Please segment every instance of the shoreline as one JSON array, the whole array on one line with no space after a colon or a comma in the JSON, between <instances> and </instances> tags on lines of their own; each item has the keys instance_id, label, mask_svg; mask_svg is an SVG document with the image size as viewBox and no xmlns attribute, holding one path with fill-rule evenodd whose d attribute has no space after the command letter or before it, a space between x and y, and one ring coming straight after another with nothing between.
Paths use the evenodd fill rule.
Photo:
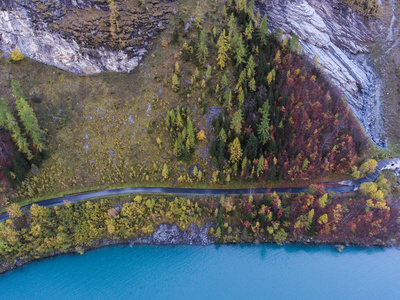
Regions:
<instances>
[{"instance_id":1,"label":"shoreline","mask_svg":"<svg viewBox=\"0 0 400 300\"><path fill-rule=\"evenodd\" d=\"M281 246L290 245L319 246L329 246L341 253L346 247L356 247L365 249L374 247L385 248L395 248L400 250L400 242L394 243L382 241L372 244L352 243L347 241L339 242L331 242L313 237L302 237L300 238L290 237L284 242L280 244L271 239L271 240L264 238L251 241L245 241L236 243L230 242L222 242L218 241L207 232L206 237L202 237L194 235L190 238L184 238L186 232L187 234L193 226L197 227L199 231L210 228L215 225L210 222L203 225L200 228L192 222L187 230L181 230L176 223L169 224L165 223L159 225L153 233L147 236L137 236L127 241L108 239L99 240L97 245L81 248L81 252L76 249L70 248L66 252L56 251L44 255L38 258L14 259L14 265L4 263L0 264L0 275L4 274L10 271L17 269L34 262L58 256L75 254L79 254L83 255L87 252L98 249L116 246L129 246L129 247L145 245L152 246L181 246L185 245L196 246L229 245L274 245ZM175 235L164 235L165 240L161 241L155 238L155 235L159 235L160 233L171 232L171 228L178 228L181 234L180 238L185 240L177 240ZM206 243L195 241L199 238L206 238Z\"/></svg>"}]
</instances>

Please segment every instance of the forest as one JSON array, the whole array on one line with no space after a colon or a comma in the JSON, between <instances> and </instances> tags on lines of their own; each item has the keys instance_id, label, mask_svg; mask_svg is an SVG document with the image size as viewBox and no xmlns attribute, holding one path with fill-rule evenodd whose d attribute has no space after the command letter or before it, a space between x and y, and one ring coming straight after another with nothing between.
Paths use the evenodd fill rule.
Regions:
<instances>
[{"instance_id":1,"label":"forest","mask_svg":"<svg viewBox=\"0 0 400 300\"><path fill-rule=\"evenodd\" d=\"M337 89L331 85L316 57L313 62L302 55L298 37L282 37L279 31L273 34L269 34L266 16L261 20L259 13L254 15L252 3L228 1L223 10L228 22L219 33L215 28L203 28L201 10L198 5L196 21L198 32L198 40L183 45L182 55L185 65L175 64L171 88L181 95L192 94L197 85L208 91L208 94L217 99L222 108L220 114L212 119L213 135L209 149L214 169L212 181L224 183L232 180L253 181L282 181L309 180L332 173L348 173L352 166L356 165L363 156L368 145L359 125L345 103L345 99ZM174 154L179 158L184 147L188 129L182 125L182 118L186 119L187 111L182 115L172 110L165 115L166 128L173 133ZM194 133L186 142L186 150L182 152L186 160L190 160L190 153L195 146ZM184 68L193 63L194 72L187 81L180 75L192 73ZM211 66L208 63L214 53L216 59ZM199 68L205 70L204 75L200 74ZM190 132L194 130L190 121ZM187 86L180 82L190 82ZM197 101L205 97L205 92Z\"/></svg>"},{"instance_id":2,"label":"forest","mask_svg":"<svg viewBox=\"0 0 400 300\"><path fill-rule=\"evenodd\" d=\"M213 224L207 233L215 243L249 243L274 242L279 244L293 242L331 243L352 244L368 246L375 245L385 246L398 245L400 236L398 223L399 213L398 199L385 193L396 188L382 175L375 183L363 185L359 192L348 195L338 195L325 191L323 186L311 185L306 193L279 195L275 193L233 196L184 198L177 196L128 195L117 197L100 199L46 208L33 204L29 211L22 211L17 203L10 205L8 211L10 218L0 224L0 270L5 271L13 267L19 262L25 263L40 258L62 253L76 252L81 254L90 249L101 246L118 243L128 243L136 238L151 235L161 223L176 223L181 230L187 230L191 223L201 226L207 223Z\"/></svg>"}]
</instances>

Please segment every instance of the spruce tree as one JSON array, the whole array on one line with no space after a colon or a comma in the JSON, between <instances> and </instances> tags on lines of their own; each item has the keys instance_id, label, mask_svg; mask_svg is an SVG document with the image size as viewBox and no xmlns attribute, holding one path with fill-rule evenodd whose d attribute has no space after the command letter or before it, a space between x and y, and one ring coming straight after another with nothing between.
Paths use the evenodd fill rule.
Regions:
<instances>
[{"instance_id":1,"label":"spruce tree","mask_svg":"<svg viewBox=\"0 0 400 300\"><path fill-rule=\"evenodd\" d=\"M232 129L235 131L236 135L240 135L241 134L242 124L242 110L240 109L237 111L236 111L233 117L231 125L231 129Z\"/></svg>"},{"instance_id":2,"label":"spruce tree","mask_svg":"<svg viewBox=\"0 0 400 300\"><path fill-rule=\"evenodd\" d=\"M202 29L199 35L199 41L198 48L196 53L196 57L198 60L200 65L203 65L205 62L209 54L207 46L207 35L205 31L205 29Z\"/></svg>"},{"instance_id":3,"label":"spruce tree","mask_svg":"<svg viewBox=\"0 0 400 300\"><path fill-rule=\"evenodd\" d=\"M220 35L220 36L217 43L218 49L217 64L220 66L221 70L225 68L227 60L229 59L228 52L230 48L230 45L228 37L226 34L225 29L224 29Z\"/></svg>"},{"instance_id":4,"label":"spruce tree","mask_svg":"<svg viewBox=\"0 0 400 300\"><path fill-rule=\"evenodd\" d=\"M29 105L25 99L21 97L16 99L16 105L18 112L19 117L24 127L27 134L31 137L33 145L41 152L44 148L44 144L42 141L42 136L45 132L39 127L38 121L33 110Z\"/></svg>"},{"instance_id":5,"label":"spruce tree","mask_svg":"<svg viewBox=\"0 0 400 300\"><path fill-rule=\"evenodd\" d=\"M261 144L265 145L270 138L270 131L269 133L270 128L269 109L269 105L268 101L265 101L262 107L259 111L261 114L261 121L257 126L259 139Z\"/></svg>"},{"instance_id":6,"label":"spruce tree","mask_svg":"<svg viewBox=\"0 0 400 300\"><path fill-rule=\"evenodd\" d=\"M247 55L247 51L245 46L244 45L243 40L241 35L237 37L237 39L234 50L234 57L236 61L236 66L238 66L245 63L245 58Z\"/></svg>"}]
</instances>

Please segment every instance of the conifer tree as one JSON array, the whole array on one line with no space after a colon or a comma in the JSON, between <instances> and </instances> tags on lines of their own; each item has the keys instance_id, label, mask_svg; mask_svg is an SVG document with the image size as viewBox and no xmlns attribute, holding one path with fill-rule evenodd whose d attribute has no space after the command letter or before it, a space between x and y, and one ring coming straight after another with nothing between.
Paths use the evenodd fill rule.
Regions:
<instances>
[{"instance_id":1,"label":"conifer tree","mask_svg":"<svg viewBox=\"0 0 400 300\"><path fill-rule=\"evenodd\" d=\"M221 128L221 129L218 135L218 140L223 141L225 143L227 139L227 136L225 131L224 128Z\"/></svg>"},{"instance_id":2,"label":"conifer tree","mask_svg":"<svg viewBox=\"0 0 400 300\"><path fill-rule=\"evenodd\" d=\"M224 73L221 78L220 85L219 85L222 90L223 90L227 87L228 83L228 80L226 74Z\"/></svg>"},{"instance_id":3,"label":"conifer tree","mask_svg":"<svg viewBox=\"0 0 400 300\"><path fill-rule=\"evenodd\" d=\"M244 103L245 98L243 90L241 89L239 93L238 99L238 103L239 107L241 107L245 104Z\"/></svg>"},{"instance_id":4,"label":"conifer tree","mask_svg":"<svg viewBox=\"0 0 400 300\"><path fill-rule=\"evenodd\" d=\"M175 122L175 126L178 130L182 128L183 128L183 120L181 115L179 109L178 109Z\"/></svg>"},{"instance_id":5,"label":"conifer tree","mask_svg":"<svg viewBox=\"0 0 400 300\"><path fill-rule=\"evenodd\" d=\"M235 34L237 34L236 18L234 17L233 13L232 13L228 22L229 34L231 36Z\"/></svg>"},{"instance_id":6,"label":"conifer tree","mask_svg":"<svg viewBox=\"0 0 400 300\"><path fill-rule=\"evenodd\" d=\"M33 110L29 105L25 99L21 97L16 99L16 105L18 112L19 117L21 121L24 126L26 133L31 137L33 145L41 152L44 148L44 145L42 141L42 136L45 132L41 130L39 126L38 121Z\"/></svg>"},{"instance_id":7,"label":"conifer tree","mask_svg":"<svg viewBox=\"0 0 400 300\"><path fill-rule=\"evenodd\" d=\"M248 79L253 78L255 75L255 69L256 65L255 63L252 55L251 54L248 60L246 68L247 70L247 75Z\"/></svg>"},{"instance_id":8,"label":"conifer tree","mask_svg":"<svg viewBox=\"0 0 400 300\"><path fill-rule=\"evenodd\" d=\"M212 69L211 66L208 66L206 72L205 76L207 81L211 78L212 73Z\"/></svg>"},{"instance_id":9,"label":"conifer tree","mask_svg":"<svg viewBox=\"0 0 400 300\"><path fill-rule=\"evenodd\" d=\"M249 82L248 87L249 85L250 91L251 89L254 93L256 90L256 83L254 78L252 78Z\"/></svg>"},{"instance_id":10,"label":"conifer tree","mask_svg":"<svg viewBox=\"0 0 400 300\"><path fill-rule=\"evenodd\" d=\"M240 142L238 137L237 136L233 142L229 144L229 149L230 157L229 161L233 164L241 161L243 153L243 152L241 148Z\"/></svg>"},{"instance_id":11,"label":"conifer tree","mask_svg":"<svg viewBox=\"0 0 400 300\"><path fill-rule=\"evenodd\" d=\"M178 92L180 88L179 86L180 84L178 77L176 73L174 73L172 79L172 88L174 92Z\"/></svg>"},{"instance_id":12,"label":"conifer tree","mask_svg":"<svg viewBox=\"0 0 400 300\"><path fill-rule=\"evenodd\" d=\"M269 109L269 105L268 101L265 101L262 107L259 111L261 114L261 121L257 126L259 139L261 144L265 145L270 138L270 131L269 133L270 128Z\"/></svg>"},{"instance_id":13,"label":"conifer tree","mask_svg":"<svg viewBox=\"0 0 400 300\"><path fill-rule=\"evenodd\" d=\"M168 167L164 162L164 164L162 172L162 176L165 180L168 179L169 172Z\"/></svg>"},{"instance_id":14,"label":"conifer tree","mask_svg":"<svg viewBox=\"0 0 400 300\"><path fill-rule=\"evenodd\" d=\"M5 122L5 129L9 132L10 132L20 152L21 152L27 155L28 159L32 159L34 157L33 156L29 148L29 145L26 139L22 134L17 122L13 115L9 112L5 112L4 118Z\"/></svg>"},{"instance_id":15,"label":"conifer tree","mask_svg":"<svg viewBox=\"0 0 400 300\"><path fill-rule=\"evenodd\" d=\"M234 50L234 57L236 61L236 66L238 66L241 64L245 63L245 58L247 54L247 51L244 45L243 40L241 35L237 35L237 37Z\"/></svg>"},{"instance_id":16,"label":"conifer tree","mask_svg":"<svg viewBox=\"0 0 400 300\"><path fill-rule=\"evenodd\" d=\"M249 23L245 30L244 34L248 40L251 40L252 39L252 35L254 31L253 22L249 22Z\"/></svg>"},{"instance_id":17,"label":"conifer tree","mask_svg":"<svg viewBox=\"0 0 400 300\"><path fill-rule=\"evenodd\" d=\"M199 35L199 43L198 48L196 53L196 57L201 65L203 65L205 62L209 54L207 46L207 36L205 30L206 29L202 29Z\"/></svg>"},{"instance_id":18,"label":"conifer tree","mask_svg":"<svg viewBox=\"0 0 400 300\"><path fill-rule=\"evenodd\" d=\"M196 15L195 20L196 26L198 29L202 29L202 25L201 24L203 21L202 13L201 8L199 3L198 1L196 11Z\"/></svg>"},{"instance_id":19,"label":"conifer tree","mask_svg":"<svg viewBox=\"0 0 400 300\"><path fill-rule=\"evenodd\" d=\"M237 135L239 135L241 134L242 124L242 110L240 109L237 111L236 111L233 117L231 125L231 129L233 129Z\"/></svg>"},{"instance_id":20,"label":"conifer tree","mask_svg":"<svg viewBox=\"0 0 400 300\"><path fill-rule=\"evenodd\" d=\"M259 159L257 166L257 177L259 177L259 173L263 171L264 169L265 160L263 155L261 155L261 157Z\"/></svg>"},{"instance_id":21,"label":"conifer tree","mask_svg":"<svg viewBox=\"0 0 400 300\"><path fill-rule=\"evenodd\" d=\"M187 128L187 139L188 143L187 144L189 145L188 148L189 151L195 147L195 136L192 122L189 118Z\"/></svg>"},{"instance_id":22,"label":"conifer tree","mask_svg":"<svg viewBox=\"0 0 400 300\"><path fill-rule=\"evenodd\" d=\"M252 133L246 145L244 155L250 160L248 161L252 161L257 157L258 153L258 145L259 143L257 137Z\"/></svg>"},{"instance_id":23,"label":"conifer tree","mask_svg":"<svg viewBox=\"0 0 400 300\"><path fill-rule=\"evenodd\" d=\"M230 48L230 44L224 28L223 33L221 33L217 43L218 49L218 51L217 62L221 69L225 68L227 60L229 59L228 52Z\"/></svg>"}]
</instances>

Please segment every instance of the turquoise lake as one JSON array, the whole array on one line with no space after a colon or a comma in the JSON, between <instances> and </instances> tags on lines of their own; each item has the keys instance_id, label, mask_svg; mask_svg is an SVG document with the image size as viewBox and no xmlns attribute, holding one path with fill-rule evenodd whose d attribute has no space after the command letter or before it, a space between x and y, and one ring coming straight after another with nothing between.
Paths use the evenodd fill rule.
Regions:
<instances>
[{"instance_id":1,"label":"turquoise lake","mask_svg":"<svg viewBox=\"0 0 400 300\"><path fill-rule=\"evenodd\" d=\"M281 247L272 245L239 245L235 246L156 246L112 247L95 250L82 255L66 255L35 262L0 276L0 299L400 299L400 250L376 248L347 248L341 253L331 247L325 246L308 246L290 245Z\"/></svg>"}]
</instances>

